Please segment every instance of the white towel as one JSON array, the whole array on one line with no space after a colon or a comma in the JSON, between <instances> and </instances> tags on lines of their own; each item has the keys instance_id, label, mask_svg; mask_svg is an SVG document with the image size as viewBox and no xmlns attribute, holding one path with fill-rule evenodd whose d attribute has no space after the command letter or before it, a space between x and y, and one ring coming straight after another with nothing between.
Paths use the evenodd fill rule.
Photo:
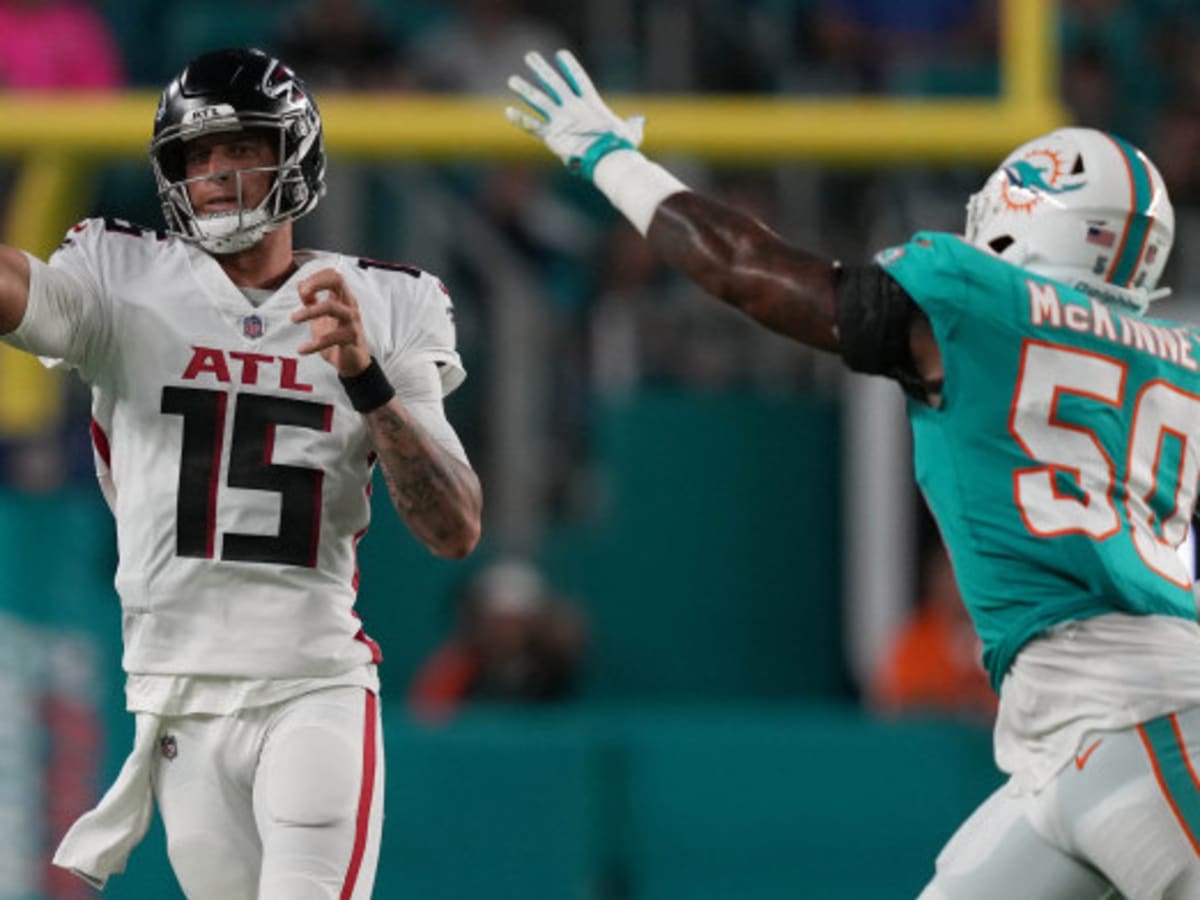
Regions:
<instances>
[{"instance_id":1,"label":"white towel","mask_svg":"<svg viewBox=\"0 0 1200 900\"><path fill-rule=\"evenodd\" d=\"M133 747L117 778L96 807L78 819L63 838L53 858L53 863L72 872L97 889L103 888L110 875L123 872L129 855L147 832L152 813L151 769L160 727L159 716L140 713L135 716L135 734Z\"/></svg>"}]
</instances>

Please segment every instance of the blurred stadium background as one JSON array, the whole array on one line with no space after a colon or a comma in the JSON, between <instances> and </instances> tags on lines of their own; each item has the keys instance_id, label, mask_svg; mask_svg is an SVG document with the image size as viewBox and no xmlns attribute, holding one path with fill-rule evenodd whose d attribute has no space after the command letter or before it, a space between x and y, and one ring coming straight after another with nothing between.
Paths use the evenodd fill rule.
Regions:
<instances>
[{"instance_id":1,"label":"blurred stadium background","mask_svg":"<svg viewBox=\"0 0 1200 900\"><path fill-rule=\"evenodd\" d=\"M1200 12L1190 0L624 0L548 2L385 0L105 0L90 4L0 0L0 186L8 241L47 254L76 217L96 213L159 225L153 182L143 156L158 87L190 56L219 46L253 44L282 53L318 90L332 156L329 197L299 229L300 243L419 265L443 276L455 299L469 380L447 406L486 485L485 541L474 559L454 565L429 558L384 508L362 546L362 618L382 647L389 788L377 897L716 900L914 897L951 830L996 784L986 717L948 710L883 715L870 699L880 660L917 599L919 561L935 539L913 492L899 392L843 373L835 362L757 331L655 264L627 224L502 120L502 84L527 48L573 47L621 112L649 114L647 149L695 185L753 209L798 244L857 261L921 228L959 230L966 198L1011 145L1063 121L1112 129L1144 147L1162 168L1180 217L1164 315L1198 318L1200 71L1194 52ZM47 866L49 848L115 775L132 733L122 707L112 527L92 478L86 391L0 348L0 899L69 900L91 892ZM588 638L574 690L557 703L473 704L436 725L412 714L405 700L417 670L454 628L454 601L471 575L507 558L528 561L582 613ZM115 898L178 898L157 827L105 894ZM66 74L27 79L12 60L42 55ZM115 66L93 55L108 42Z\"/></svg>"}]
</instances>

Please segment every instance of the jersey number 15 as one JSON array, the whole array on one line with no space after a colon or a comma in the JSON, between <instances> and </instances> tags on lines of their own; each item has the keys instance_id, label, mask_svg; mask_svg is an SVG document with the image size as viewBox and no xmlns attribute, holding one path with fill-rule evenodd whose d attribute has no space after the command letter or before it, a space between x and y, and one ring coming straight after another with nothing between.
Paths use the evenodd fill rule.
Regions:
<instances>
[{"instance_id":1,"label":"jersey number 15","mask_svg":"<svg viewBox=\"0 0 1200 900\"><path fill-rule=\"evenodd\" d=\"M316 567L320 530L324 473L321 469L272 463L276 427L281 425L327 432L331 430L333 406L283 397L245 393L237 395L227 474L228 487L274 492L280 494L280 521L277 535L246 534L233 532L223 534L220 556L221 560ZM177 552L179 556L213 559L216 553L216 518L228 394L222 391L195 388L164 387L161 412L183 417L183 443L178 488L177 525Z\"/></svg>"}]
</instances>

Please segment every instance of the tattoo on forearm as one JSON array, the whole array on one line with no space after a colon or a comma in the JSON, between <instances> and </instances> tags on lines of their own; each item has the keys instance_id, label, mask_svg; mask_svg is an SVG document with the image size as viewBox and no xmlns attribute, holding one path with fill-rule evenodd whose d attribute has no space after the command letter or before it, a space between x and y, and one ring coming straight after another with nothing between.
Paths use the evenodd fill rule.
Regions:
<instances>
[{"instance_id":1,"label":"tattoo on forearm","mask_svg":"<svg viewBox=\"0 0 1200 900\"><path fill-rule=\"evenodd\" d=\"M471 529L479 514L478 487L474 473L436 444L398 410L392 402L368 416L392 502L416 536L431 546L436 547L457 540L465 529Z\"/></svg>"}]
</instances>

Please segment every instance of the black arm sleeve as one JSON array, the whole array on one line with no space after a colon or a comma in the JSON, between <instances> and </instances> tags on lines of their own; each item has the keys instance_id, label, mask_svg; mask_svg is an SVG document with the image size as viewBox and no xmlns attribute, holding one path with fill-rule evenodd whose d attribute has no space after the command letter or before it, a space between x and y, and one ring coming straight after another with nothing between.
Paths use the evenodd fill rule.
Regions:
<instances>
[{"instance_id":1,"label":"black arm sleeve","mask_svg":"<svg viewBox=\"0 0 1200 900\"><path fill-rule=\"evenodd\" d=\"M878 265L847 267L841 271L837 289L837 305L836 320L841 354L847 367L857 372L881 375L897 380L905 391L923 401L927 400L927 388L919 374L911 352L910 333L912 318L925 315L904 289Z\"/></svg>"}]
</instances>

